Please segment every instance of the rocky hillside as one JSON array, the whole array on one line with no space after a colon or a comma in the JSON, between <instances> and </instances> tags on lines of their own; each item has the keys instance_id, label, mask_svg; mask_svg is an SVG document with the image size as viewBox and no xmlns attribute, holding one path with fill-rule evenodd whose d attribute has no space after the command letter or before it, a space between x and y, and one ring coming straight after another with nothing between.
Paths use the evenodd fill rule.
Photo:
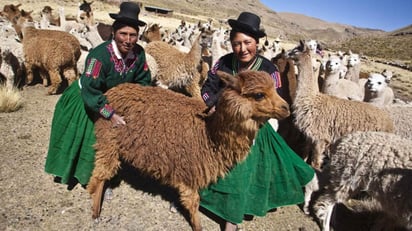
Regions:
<instances>
[{"instance_id":1,"label":"rocky hillside","mask_svg":"<svg viewBox=\"0 0 412 231\"><path fill-rule=\"evenodd\" d=\"M236 18L241 11L249 11L257 14L261 16L263 25L267 33L271 37L275 37L280 36L286 39L312 37L319 40L332 41L340 40L360 35L383 34L384 32L380 30L376 30L357 28L353 26L326 22L319 19L314 18L298 14L288 13L278 13L270 9L264 5L258 0L251 0L239 1L229 0L225 1L213 0L193 1L195 0L177 0L173 1L161 0L141 0L140 2L145 6L154 6L171 9L175 13L190 15L201 15L224 21L230 18ZM321 36L324 32L328 32L326 36Z\"/></svg>"},{"instance_id":2,"label":"rocky hillside","mask_svg":"<svg viewBox=\"0 0 412 231\"><path fill-rule=\"evenodd\" d=\"M263 25L270 39L280 36L282 39L291 43L296 43L301 39L315 39L319 41L324 48L328 48L345 51L351 50L373 58L384 59L404 65L411 66L412 48L412 25L407 27L390 32L385 32L381 30L363 28L359 28L354 26L328 22L315 18L293 13L278 13L270 9L264 5L258 0L245 0L241 1L229 0L224 1L216 0L176 0L172 1L164 0L135 0L140 2L144 6L154 6L169 9L173 11L172 19L183 19L192 23L213 19L217 22L225 22L230 18L236 18L241 11L251 11L261 16ZM86 0L89 2L94 1L93 6L96 12L104 12L107 20L111 23L111 19L107 16L107 12L110 12L118 6L121 0ZM77 5L83 0L62 0L59 4L67 7L66 13L76 15L77 12L71 12L70 9L76 9ZM40 7L43 1L41 0L22 0L23 8L28 5L35 5ZM39 10L35 9L34 15L39 17ZM57 9L56 3L49 2ZM74 6L70 8L68 6Z\"/></svg>"},{"instance_id":3,"label":"rocky hillside","mask_svg":"<svg viewBox=\"0 0 412 231\"><path fill-rule=\"evenodd\" d=\"M385 32L381 30L355 27L355 26L328 22L315 18L299 14L289 13L278 13L270 9L264 5L258 0L246 0L242 1L228 0L224 1L216 0L177 0L173 1L163 0L139 0L145 6L156 6L173 10L174 16L179 16L183 19L195 21L195 18L187 18L183 15L203 16L206 18L212 18L218 21L225 21L229 18L236 18L241 11L249 11L257 14L262 17L262 24L270 38L279 36L285 40L293 41L297 41L301 39L316 39L326 47L346 51L349 49L370 56L398 61L409 64L411 63L412 51L412 25L392 32Z\"/></svg>"}]
</instances>

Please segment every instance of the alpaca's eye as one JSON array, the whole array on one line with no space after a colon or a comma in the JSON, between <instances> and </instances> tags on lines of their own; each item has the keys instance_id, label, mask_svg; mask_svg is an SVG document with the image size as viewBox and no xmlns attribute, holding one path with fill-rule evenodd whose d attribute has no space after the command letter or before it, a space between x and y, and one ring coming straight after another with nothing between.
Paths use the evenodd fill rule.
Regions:
<instances>
[{"instance_id":1,"label":"alpaca's eye","mask_svg":"<svg viewBox=\"0 0 412 231\"><path fill-rule=\"evenodd\" d=\"M265 94L263 93L257 93L253 95L254 99L258 101L263 100L265 98Z\"/></svg>"}]
</instances>

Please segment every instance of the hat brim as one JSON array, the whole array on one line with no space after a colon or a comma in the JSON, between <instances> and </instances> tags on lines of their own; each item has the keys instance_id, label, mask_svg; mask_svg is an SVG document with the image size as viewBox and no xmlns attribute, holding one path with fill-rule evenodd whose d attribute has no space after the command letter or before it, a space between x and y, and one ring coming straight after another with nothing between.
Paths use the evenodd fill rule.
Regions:
<instances>
[{"instance_id":1,"label":"hat brim","mask_svg":"<svg viewBox=\"0 0 412 231\"><path fill-rule=\"evenodd\" d=\"M233 19L229 19L228 22L230 26L234 29L236 29L240 31L241 32L249 33L249 34L257 36L259 38L265 37L266 35L265 31L257 30L253 28L248 25Z\"/></svg>"},{"instance_id":2,"label":"hat brim","mask_svg":"<svg viewBox=\"0 0 412 231\"><path fill-rule=\"evenodd\" d=\"M109 15L111 18L125 23L128 24L136 26L146 26L146 23L140 20L137 20L126 17L122 17L117 14L111 13L109 13Z\"/></svg>"}]
</instances>

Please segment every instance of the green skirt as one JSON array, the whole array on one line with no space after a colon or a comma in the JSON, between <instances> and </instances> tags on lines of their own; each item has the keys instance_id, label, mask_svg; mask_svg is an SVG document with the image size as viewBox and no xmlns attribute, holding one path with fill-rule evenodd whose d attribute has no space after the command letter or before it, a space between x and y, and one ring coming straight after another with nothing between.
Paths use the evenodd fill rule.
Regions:
<instances>
[{"instance_id":1,"label":"green skirt","mask_svg":"<svg viewBox=\"0 0 412 231\"><path fill-rule=\"evenodd\" d=\"M75 179L82 185L86 185L90 178L94 167L95 151L93 147L96 139L94 132L94 123L86 111L80 92L77 80L67 88L63 93L56 104L51 127L51 131L48 152L45 165L45 172L61 178L61 183L67 184Z\"/></svg>"},{"instance_id":2,"label":"green skirt","mask_svg":"<svg viewBox=\"0 0 412 231\"><path fill-rule=\"evenodd\" d=\"M201 206L227 221L238 224L243 221L244 215L263 216L270 210L282 206L297 204L304 202L304 192L303 188L314 176L315 172L313 168L306 163L289 147L281 136L273 129L269 123L266 123L259 131L248 156L244 161L237 165L223 178L219 178L217 182L200 191L201 202Z\"/></svg>"}]
</instances>

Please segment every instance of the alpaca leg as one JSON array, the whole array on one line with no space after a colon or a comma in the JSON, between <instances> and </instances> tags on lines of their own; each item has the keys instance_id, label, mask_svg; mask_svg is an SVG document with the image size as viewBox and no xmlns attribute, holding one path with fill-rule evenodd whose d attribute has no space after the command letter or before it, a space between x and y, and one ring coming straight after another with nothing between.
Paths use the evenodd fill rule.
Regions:
<instances>
[{"instance_id":1,"label":"alpaca leg","mask_svg":"<svg viewBox=\"0 0 412 231\"><path fill-rule=\"evenodd\" d=\"M326 218L323 223L323 225L322 223L323 229L324 231L328 231L330 230L330 226L331 218L335 204L330 204L332 205L327 206L326 211Z\"/></svg>"},{"instance_id":2,"label":"alpaca leg","mask_svg":"<svg viewBox=\"0 0 412 231\"><path fill-rule=\"evenodd\" d=\"M178 188L180 196L180 199L183 207L188 210L190 217L190 219L192 230L197 231L201 231L202 229L200 220L199 207L200 201L200 197L197 191L185 185L180 185Z\"/></svg>"},{"instance_id":3,"label":"alpaca leg","mask_svg":"<svg viewBox=\"0 0 412 231\"><path fill-rule=\"evenodd\" d=\"M91 193L92 201L92 218L94 219L98 219L100 216L101 207L103 195L103 193L105 181L100 180L100 181L96 179L96 180L93 186L95 192Z\"/></svg>"},{"instance_id":4,"label":"alpaca leg","mask_svg":"<svg viewBox=\"0 0 412 231\"><path fill-rule=\"evenodd\" d=\"M97 142L97 150L95 160L95 167L87 187L87 189L92 198L93 205L92 210L92 217L95 219L100 216L101 204L103 198L103 194L104 186L105 182L109 180L115 176L120 166L120 162L118 158L117 145L112 145L109 147L103 148L103 150L99 150L99 144L110 144L107 142Z\"/></svg>"},{"instance_id":5,"label":"alpaca leg","mask_svg":"<svg viewBox=\"0 0 412 231\"><path fill-rule=\"evenodd\" d=\"M44 83L42 83L44 87L47 87L48 85L48 81L46 76L43 76L42 78L43 82Z\"/></svg>"},{"instance_id":6,"label":"alpaca leg","mask_svg":"<svg viewBox=\"0 0 412 231\"><path fill-rule=\"evenodd\" d=\"M28 63L29 62L25 62L26 74L27 78L26 81L26 85L28 85L32 83L33 81L33 69L32 64Z\"/></svg>"},{"instance_id":7,"label":"alpaca leg","mask_svg":"<svg viewBox=\"0 0 412 231\"><path fill-rule=\"evenodd\" d=\"M49 95L56 94L57 91L62 81L60 74L58 70L50 70L49 73L51 85L50 86L48 92Z\"/></svg>"},{"instance_id":8,"label":"alpaca leg","mask_svg":"<svg viewBox=\"0 0 412 231\"><path fill-rule=\"evenodd\" d=\"M13 89L14 85L14 80L15 76L12 69L11 65L10 65L6 63L2 63L0 66L0 73L3 73L6 78L6 89L11 90Z\"/></svg>"},{"instance_id":9,"label":"alpaca leg","mask_svg":"<svg viewBox=\"0 0 412 231\"><path fill-rule=\"evenodd\" d=\"M313 147L312 149L313 145L311 141L310 143L310 140L306 138L305 139L305 143L303 149L303 154L302 158L306 161L304 162L310 163L308 162L312 161L313 157Z\"/></svg>"},{"instance_id":10,"label":"alpaca leg","mask_svg":"<svg viewBox=\"0 0 412 231\"><path fill-rule=\"evenodd\" d=\"M95 219L99 218L100 214L103 197L104 193L103 194L105 182L112 178L115 174L113 174L110 168L103 165L104 166L100 165L99 164L97 160L95 164L96 165L87 187L88 192L91 196L92 202L92 218ZM112 170L112 171L117 172L117 170Z\"/></svg>"},{"instance_id":11,"label":"alpaca leg","mask_svg":"<svg viewBox=\"0 0 412 231\"><path fill-rule=\"evenodd\" d=\"M65 78L68 82L68 86L70 86L77 78L77 73L75 69L74 68L70 68L65 70L64 70L63 74Z\"/></svg>"},{"instance_id":12,"label":"alpaca leg","mask_svg":"<svg viewBox=\"0 0 412 231\"><path fill-rule=\"evenodd\" d=\"M305 214L309 214L309 205L313 192L319 190L319 184L318 179L316 174L315 172L314 176L310 182L305 185L305 193L303 210Z\"/></svg>"},{"instance_id":13,"label":"alpaca leg","mask_svg":"<svg viewBox=\"0 0 412 231\"><path fill-rule=\"evenodd\" d=\"M325 231L329 231L330 229L330 221L334 206L336 202L336 201L332 199L331 194L327 193L318 198L314 205L314 209L315 215L317 218L321 227L321 230Z\"/></svg>"},{"instance_id":14,"label":"alpaca leg","mask_svg":"<svg viewBox=\"0 0 412 231\"><path fill-rule=\"evenodd\" d=\"M44 83L42 83L44 87L47 87L48 85L48 77L47 79L48 74L44 71L39 71L40 77L41 75L42 81Z\"/></svg>"},{"instance_id":15,"label":"alpaca leg","mask_svg":"<svg viewBox=\"0 0 412 231\"><path fill-rule=\"evenodd\" d=\"M312 166L317 170L321 171L321 169L323 162L324 154L323 156L325 145L323 141L318 141L320 142L315 143L314 147L313 154Z\"/></svg>"}]
</instances>

